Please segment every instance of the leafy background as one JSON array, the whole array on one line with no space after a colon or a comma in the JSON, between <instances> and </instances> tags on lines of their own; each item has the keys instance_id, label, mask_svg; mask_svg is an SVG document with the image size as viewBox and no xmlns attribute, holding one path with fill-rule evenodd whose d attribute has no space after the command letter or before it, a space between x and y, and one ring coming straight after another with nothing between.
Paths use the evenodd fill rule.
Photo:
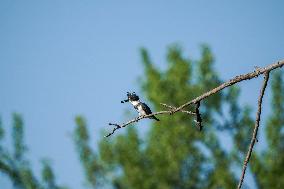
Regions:
<instances>
[{"instance_id":1,"label":"leafy background","mask_svg":"<svg viewBox=\"0 0 284 189\"><path fill-rule=\"evenodd\" d=\"M13 123L12 112L19 112L23 118L25 126L24 140L28 148L26 156L35 175L39 178L43 161L45 165L52 164L58 183L75 188L85 188L84 171L81 166L72 136L76 126L74 120L77 115L83 115L87 121L90 138L90 147L97 153L99 149L97 145L101 136L101 130L109 130L107 123L111 121L121 121L132 115L125 114L126 110L133 112L130 106L122 106L119 102L124 96L126 91L137 91L156 111L160 108L155 103L160 102L146 84L148 75L145 71L149 68L142 64L140 47L145 47L150 54L153 64L163 76L170 67L169 49L175 49L173 43L180 43L182 59L195 63L202 60L204 48L200 46L205 42L210 45L215 62L211 67L219 80L225 80L235 75L251 71L254 66L264 66L277 60L283 58L283 50L284 17L281 13L282 1L266 2L253 1L225 2L159 2L113 2L73 1L50 1L46 2L32 1L11 1L5 0L0 2L0 84L1 88L0 99L0 111L2 124L5 129L5 140L1 140L2 146L12 151L13 143L10 136ZM237 105L244 110L254 112L260 84L260 79L240 84L241 90ZM227 131L217 132L221 140L220 145L226 149L235 149ZM152 128L151 121L144 121L137 125L142 136L148 136L147 130ZM270 144L264 140L265 133L262 128L257 146L258 150L267 149ZM273 96L271 94L264 99L264 117L271 115L269 107ZM12 184L4 173L0 175L0 185L10 189ZM194 77L190 78L195 82L207 78L192 70ZM248 186L256 187L251 175L244 181ZM187 98L197 95L199 90L189 88ZM167 99L166 93L160 93L161 100ZM182 96L173 103L187 100ZM251 106L251 110L243 108L247 103ZM196 134L194 128L190 128L194 131L187 134ZM15 120L19 120L17 115Z\"/></svg>"}]
</instances>

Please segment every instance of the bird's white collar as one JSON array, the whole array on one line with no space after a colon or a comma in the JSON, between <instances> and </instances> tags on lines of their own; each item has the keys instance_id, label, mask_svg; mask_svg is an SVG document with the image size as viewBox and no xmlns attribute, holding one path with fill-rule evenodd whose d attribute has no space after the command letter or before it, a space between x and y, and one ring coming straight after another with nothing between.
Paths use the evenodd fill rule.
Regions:
<instances>
[{"instance_id":1,"label":"bird's white collar","mask_svg":"<svg viewBox=\"0 0 284 189\"><path fill-rule=\"evenodd\" d=\"M133 106L137 106L140 102L140 100L136 100L138 101L130 101L130 102Z\"/></svg>"}]
</instances>

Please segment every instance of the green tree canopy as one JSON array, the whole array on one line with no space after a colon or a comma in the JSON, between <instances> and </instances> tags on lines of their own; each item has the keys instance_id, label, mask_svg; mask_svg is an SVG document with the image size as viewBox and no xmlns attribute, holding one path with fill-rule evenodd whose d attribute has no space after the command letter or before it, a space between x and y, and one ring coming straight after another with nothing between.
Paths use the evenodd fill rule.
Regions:
<instances>
[{"instance_id":1,"label":"green tree canopy","mask_svg":"<svg viewBox=\"0 0 284 189\"><path fill-rule=\"evenodd\" d=\"M83 116L77 116L75 120L76 126L73 137L74 142L89 188L102 188L107 187L120 189L144 189L159 188L163 189L204 188L235 188L239 177L236 173L241 169L251 137L254 121L251 114L252 108L239 104L240 88L233 86L202 101L200 110L203 118L203 129L201 133L195 125L194 117L179 112L173 115L160 115L161 122L151 122L151 126L146 135L141 135L138 128L133 125L126 128L124 132L113 135L109 138L101 138L96 149L90 146L90 138L87 124ZM163 102L176 106L196 97L222 83L221 78L214 68L214 57L209 47L205 45L201 47L201 59L193 60L184 56L181 47L174 45L169 48L167 54L167 66L165 70L158 69L152 61L146 49L140 49L145 74L141 83L141 90L150 103L152 109L158 111L163 109L159 103ZM260 152L254 151L249 166L250 171L254 178L257 188L274 188L279 189L284 187L284 99L284 90L283 71L273 71L271 85L272 96L271 101L271 112L268 117L266 123L261 122L261 127L265 128L267 147ZM0 118L0 171L10 178L15 188L31 189L38 188L59 189L64 187L57 184L55 175L49 161L43 159L41 179L37 177L32 168L26 154L27 148L24 141L24 134L23 121L20 115L14 113L12 132L12 151L2 144L5 137L5 132ZM224 141L232 144L229 148L225 148L219 135L220 132L226 132L232 139ZM141 119L141 127L146 123ZM194 107L189 107L188 110L194 111Z\"/></svg>"},{"instance_id":2,"label":"green tree canopy","mask_svg":"<svg viewBox=\"0 0 284 189\"><path fill-rule=\"evenodd\" d=\"M106 180L115 188L230 188L237 184L237 178L232 170L232 166L239 161L245 151L250 140L247 136L253 125L253 121L250 117L250 109L246 106L240 107L238 103L239 90L236 86L229 89L229 90L216 94L202 102L201 109L204 128L202 132L199 132L195 125L193 118L186 114L179 113L172 116L161 116L161 122L153 122L151 127L145 137L141 137L136 128L131 126L127 129L125 134L116 135L111 139L101 139L99 147L97 161L101 163L106 171L104 175ZM157 111L162 109L160 102L166 102L172 105L178 105L199 95L218 85L222 82L214 68L214 58L209 47L204 45L201 49L201 58L197 61L184 57L180 46L173 46L168 49L167 58L167 70L159 70L152 62L146 49L141 49L141 55L145 73L144 79L141 83L141 87L145 95L152 105ZM237 154L238 150L225 150L220 143L217 131L223 131L228 130L233 137L236 144L241 150L242 154ZM229 110L225 117L224 108Z\"/></svg>"}]
</instances>

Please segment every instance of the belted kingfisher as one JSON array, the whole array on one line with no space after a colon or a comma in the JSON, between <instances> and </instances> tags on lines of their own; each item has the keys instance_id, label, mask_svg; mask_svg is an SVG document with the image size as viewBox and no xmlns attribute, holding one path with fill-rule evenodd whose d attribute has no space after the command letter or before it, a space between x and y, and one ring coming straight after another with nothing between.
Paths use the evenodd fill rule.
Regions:
<instances>
[{"instance_id":1,"label":"belted kingfisher","mask_svg":"<svg viewBox=\"0 0 284 189\"><path fill-rule=\"evenodd\" d=\"M139 116L143 116L147 115L152 114L152 113L151 109L147 106L148 105L142 102L140 102L139 97L139 96L134 93L136 92L131 93L127 92L127 100L120 101L122 102L120 103L130 102L138 112L139 114ZM161 121L158 118L153 115L154 116L148 117L151 119L155 119L157 121Z\"/></svg>"}]
</instances>

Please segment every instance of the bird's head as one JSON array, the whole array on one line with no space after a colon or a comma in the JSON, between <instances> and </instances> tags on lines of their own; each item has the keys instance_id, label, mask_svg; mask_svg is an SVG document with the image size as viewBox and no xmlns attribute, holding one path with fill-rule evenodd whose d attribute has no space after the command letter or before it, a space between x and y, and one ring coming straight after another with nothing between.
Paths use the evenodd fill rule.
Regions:
<instances>
[{"instance_id":1,"label":"bird's head","mask_svg":"<svg viewBox=\"0 0 284 189\"><path fill-rule=\"evenodd\" d=\"M127 96L129 101L138 101L139 100L139 96L135 94L137 93L133 92L131 93L127 92Z\"/></svg>"},{"instance_id":2,"label":"bird's head","mask_svg":"<svg viewBox=\"0 0 284 189\"><path fill-rule=\"evenodd\" d=\"M135 94L137 93L134 92L130 93L132 92L127 92L127 99L120 102L123 103L130 101L139 101L139 96Z\"/></svg>"}]
</instances>

